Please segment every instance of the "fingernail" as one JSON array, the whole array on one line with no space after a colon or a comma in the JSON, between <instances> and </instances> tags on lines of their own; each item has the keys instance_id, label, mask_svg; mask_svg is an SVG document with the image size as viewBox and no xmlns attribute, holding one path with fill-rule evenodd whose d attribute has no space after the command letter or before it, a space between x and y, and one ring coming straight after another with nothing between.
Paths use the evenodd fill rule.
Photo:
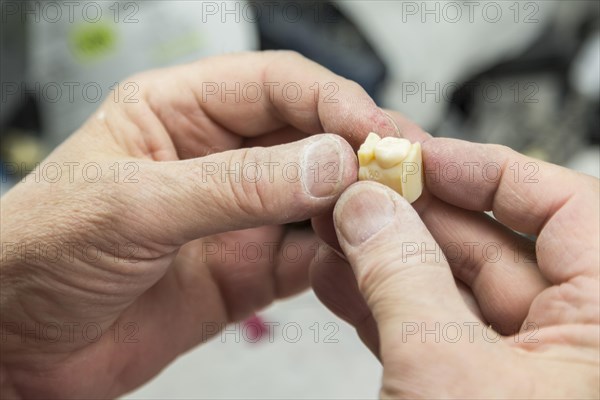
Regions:
<instances>
[{"instance_id":1,"label":"fingernail","mask_svg":"<svg viewBox=\"0 0 600 400\"><path fill-rule=\"evenodd\" d=\"M345 261L347 261L347 259L344 253L335 247L331 246L330 245L331 250L341 259Z\"/></svg>"},{"instance_id":2,"label":"fingernail","mask_svg":"<svg viewBox=\"0 0 600 400\"><path fill-rule=\"evenodd\" d=\"M303 181L306 192L315 197L319 198L331 196L338 191L343 174L343 165L341 156L342 150L341 146L338 140L326 136L310 144L305 150L303 164Z\"/></svg>"},{"instance_id":3,"label":"fingernail","mask_svg":"<svg viewBox=\"0 0 600 400\"><path fill-rule=\"evenodd\" d=\"M386 118L386 122L389 130L389 134L392 136L400 137L402 136L399 128L393 117L386 112L382 110L382 111ZM382 133L387 133L385 132L379 132Z\"/></svg>"},{"instance_id":4,"label":"fingernail","mask_svg":"<svg viewBox=\"0 0 600 400\"><path fill-rule=\"evenodd\" d=\"M348 243L353 246L357 246L365 242L379 232L394 219L395 211L395 204L389 195L384 189L374 188L370 185L370 188L364 187L353 190L348 194L351 198L344 200L341 211L336 214L336 223L340 232Z\"/></svg>"}]
</instances>

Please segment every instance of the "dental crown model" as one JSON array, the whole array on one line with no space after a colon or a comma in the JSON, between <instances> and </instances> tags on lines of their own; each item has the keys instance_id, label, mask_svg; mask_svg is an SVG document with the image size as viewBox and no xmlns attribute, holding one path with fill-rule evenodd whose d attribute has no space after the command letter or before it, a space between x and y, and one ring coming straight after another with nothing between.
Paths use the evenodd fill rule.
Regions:
<instances>
[{"instance_id":1,"label":"dental crown model","mask_svg":"<svg viewBox=\"0 0 600 400\"><path fill-rule=\"evenodd\" d=\"M376 181L390 187L404 197L408 202L412 203L421 195L423 187L423 181L421 147L420 143L411 144L407 139L392 137L381 138L375 133L370 133L358 151L359 169L359 180L367 180Z\"/></svg>"}]
</instances>

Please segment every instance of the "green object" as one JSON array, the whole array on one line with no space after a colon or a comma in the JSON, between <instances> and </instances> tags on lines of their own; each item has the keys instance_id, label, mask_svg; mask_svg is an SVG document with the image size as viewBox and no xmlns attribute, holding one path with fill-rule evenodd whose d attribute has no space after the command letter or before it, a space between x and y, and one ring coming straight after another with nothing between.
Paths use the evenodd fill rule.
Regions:
<instances>
[{"instance_id":1,"label":"green object","mask_svg":"<svg viewBox=\"0 0 600 400\"><path fill-rule=\"evenodd\" d=\"M106 23L99 22L97 23L82 24L75 27L70 33L70 41L71 49L75 57L82 61L93 61L101 58L107 55L115 48L116 42L116 33L113 25Z\"/></svg>"}]
</instances>

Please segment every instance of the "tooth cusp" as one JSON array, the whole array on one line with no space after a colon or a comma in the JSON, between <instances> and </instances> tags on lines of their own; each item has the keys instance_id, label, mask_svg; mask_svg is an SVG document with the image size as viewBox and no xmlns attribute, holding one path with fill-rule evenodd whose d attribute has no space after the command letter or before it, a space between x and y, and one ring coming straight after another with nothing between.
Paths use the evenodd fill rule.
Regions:
<instances>
[{"instance_id":1,"label":"tooth cusp","mask_svg":"<svg viewBox=\"0 0 600 400\"><path fill-rule=\"evenodd\" d=\"M370 180L379 182L386 185L405 197L411 204L422 194L423 183L421 145L417 143L412 144L407 139L392 137L380 138L376 133L370 133L358 151L359 167L359 180Z\"/></svg>"}]
</instances>

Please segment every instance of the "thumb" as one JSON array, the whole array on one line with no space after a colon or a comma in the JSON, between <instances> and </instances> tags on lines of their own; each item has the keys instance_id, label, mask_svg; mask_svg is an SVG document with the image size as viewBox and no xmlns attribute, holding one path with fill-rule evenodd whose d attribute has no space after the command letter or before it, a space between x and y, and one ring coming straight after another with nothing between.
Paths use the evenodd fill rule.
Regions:
<instances>
[{"instance_id":1,"label":"thumb","mask_svg":"<svg viewBox=\"0 0 600 400\"><path fill-rule=\"evenodd\" d=\"M382 185L371 182L361 182L352 186L340 199L334 210L334 220L339 241L342 248L354 270L361 291L380 325L417 317L422 318L435 314L448 313L457 314L466 310L447 262L439 247L413 208L397 193Z\"/></svg>"},{"instance_id":2,"label":"thumb","mask_svg":"<svg viewBox=\"0 0 600 400\"><path fill-rule=\"evenodd\" d=\"M356 180L357 172L356 158L350 145L339 136L331 134L315 135L300 141L266 148L258 147L228 151L190 160L156 163L151 168L155 177L168 188L151 188L152 192L145 196L152 205L156 215L169 217L160 219L159 239L179 245L197 238L221 232L244 229L258 226L280 224L305 220L331 209L341 192Z\"/></svg>"},{"instance_id":3,"label":"thumb","mask_svg":"<svg viewBox=\"0 0 600 400\"><path fill-rule=\"evenodd\" d=\"M451 360L465 360L465 356L473 347L463 329L476 321L461 298L449 266L443 254L414 209L399 195L385 186L372 182L359 182L347 190L340 198L334 210L334 221L339 242L354 272L359 289L372 313L379 332L381 360L384 366L384 386L382 394L386 396L405 391L407 387L418 382L424 383L428 376L449 376L448 385L460 377L443 371ZM452 341L445 340L444 331L448 326L459 327L463 335L462 340ZM432 388L442 382L431 382Z\"/></svg>"}]
</instances>

